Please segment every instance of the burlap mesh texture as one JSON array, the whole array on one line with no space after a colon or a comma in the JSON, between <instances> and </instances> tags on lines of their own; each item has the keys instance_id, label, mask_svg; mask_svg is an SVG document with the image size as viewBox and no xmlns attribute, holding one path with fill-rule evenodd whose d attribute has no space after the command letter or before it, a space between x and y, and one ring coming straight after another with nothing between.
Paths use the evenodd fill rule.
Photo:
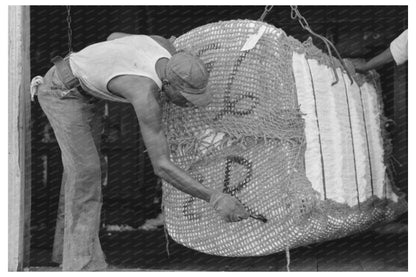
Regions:
<instances>
[{"instance_id":1,"label":"burlap mesh texture","mask_svg":"<svg viewBox=\"0 0 416 277\"><path fill-rule=\"evenodd\" d=\"M354 207L328 200L320 201L306 176L303 162L305 147L304 121L296 100L296 88L291 65L292 51L307 51L324 62L329 58L314 48L307 49L299 42L286 36L283 31L265 23L245 20L236 20L210 24L195 29L178 38L175 43L178 49L185 49L198 55L207 65L210 72L209 89L214 91L214 102L204 109L192 108L180 108L168 103L164 105L164 123L173 161L206 186L228 193L238 198L253 215L261 215L267 219L267 224L251 218L237 223L225 223L207 203L179 191L166 182L163 186L164 210L168 232L175 241L191 248L206 253L224 256L247 256L264 255L315 242L333 239L366 229L377 223L392 220L406 209L404 205L374 197ZM251 33L255 33L261 25L266 25L266 31L254 48L248 51L239 51Z\"/></svg>"}]
</instances>

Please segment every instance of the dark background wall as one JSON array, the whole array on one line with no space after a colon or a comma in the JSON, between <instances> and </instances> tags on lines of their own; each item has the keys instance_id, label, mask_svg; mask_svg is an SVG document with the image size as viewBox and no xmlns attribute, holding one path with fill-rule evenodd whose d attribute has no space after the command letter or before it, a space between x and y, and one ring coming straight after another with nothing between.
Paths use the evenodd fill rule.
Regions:
<instances>
[{"instance_id":1,"label":"dark background wall","mask_svg":"<svg viewBox=\"0 0 416 277\"><path fill-rule=\"evenodd\" d=\"M145 219L156 216L159 211L160 188L157 179L154 175L141 138L137 120L130 105L113 103L107 103L107 112L102 111L105 122L102 151L108 161L107 181L104 190L103 224L127 224L136 228L144 223ZM259 19L265 6L71 6L72 47L75 52L93 43L105 40L111 32L120 32L161 35L167 37L180 35L194 28L208 23L233 19ZM299 6L300 11L314 31L325 36L334 42L343 57L371 58L389 46L390 41L407 28L408 11L406 6ZM38 103L34 101L32 108L32 205L31 221L32 247L52 248L52 244L62 169L60 153L49 124ZM65 56L68 51L68 33L67 10L65 6L31 6L31 76L44 75L51 65L50 59L57 55ZM395 184L407 193L407 64L399 68L391 64L380 69L381 81L386 115L396 122L390 126L396 161ZM275 6L264 21L283 29L288 34L302 41L308 38L309 34L301 28L298 22L290 19L290 6ZM314 44L324 49L319 41L314 40Z\"/></svg>"}]
</instances>

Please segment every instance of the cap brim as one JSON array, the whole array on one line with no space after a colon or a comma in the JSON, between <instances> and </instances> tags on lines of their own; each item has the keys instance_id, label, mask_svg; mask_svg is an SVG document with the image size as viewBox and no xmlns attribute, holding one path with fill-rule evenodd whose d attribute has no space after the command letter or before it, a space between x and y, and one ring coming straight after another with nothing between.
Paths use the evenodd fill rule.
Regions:
<instances>
[{"instance_id":1,"label":"cap brim","mask_svg":"<svg viewBox=\"0 0 416 277\"><path fill-rule=\"evenodd\" d=\"M199 94L193 94L180 91L181 95L187 99L190 102L196 106L201 107L205 107L211 103L213 98L213 94L212 94L211 90L207 90L203 93Z\"/></svg>"}]
</instances>

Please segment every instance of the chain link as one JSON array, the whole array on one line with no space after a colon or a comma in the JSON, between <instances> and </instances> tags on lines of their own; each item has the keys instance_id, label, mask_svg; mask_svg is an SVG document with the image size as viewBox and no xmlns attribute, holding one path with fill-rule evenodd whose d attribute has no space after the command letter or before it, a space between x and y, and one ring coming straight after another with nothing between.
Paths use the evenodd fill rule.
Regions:
<instances>
[{"instance_id":1,"label":"chain link","mask_svg":"<svg viewBox=\"0 0 416 277\"><path fill-rule=\"evenodd\" d=\"M291 18L294 19L298 19L299 22L303 29L310 30L310 27L307 21L300 13L296 5L291 5Z\"/></svg>"},{"instance_id":2,"label":"chain link","mask_svg":"<svg viewBox=\"0 0 416 277\"><path fill-rule=\"evenodd\" d=\"M68 38L68 52L71 53L72 51L72 34L71 21L72 23L71 14L71 7L69 6L66 7L67 11L67 16L66 21L67 19Z\"/></svg>"},{"instance_id":3,"label":"chain link","mask_svg":"<svg viewBox=\"0 0 416 277\"><path fill-rule=\"evenodd\" d=\"M259 17L259 21L264 21L265 18L272 9L273 7L273 5L268 5L266 6L265 7L265 8L260 18Z\"/></svg>"}]
</instances>

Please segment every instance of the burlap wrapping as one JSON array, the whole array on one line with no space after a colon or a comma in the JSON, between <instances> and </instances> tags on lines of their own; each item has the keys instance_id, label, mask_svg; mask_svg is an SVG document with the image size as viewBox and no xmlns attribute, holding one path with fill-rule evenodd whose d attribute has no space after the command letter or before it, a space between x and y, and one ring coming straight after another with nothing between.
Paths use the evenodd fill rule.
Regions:
<instances>
[{"instance_id":1,"label":"burlap wrapping","mask_svg":"<svg viewBox=\"0 0 416 277\"><path fill-rule=\"evenodd\" d=\"M192 108L181 108L169 103L164 105L164 126L170 148L172 161L206 186L232 195L238 198L252 214L262 216L267 219L266 223L252 218L236 223L225 223L206 202L181 192L166 182L163 183L163 198L166 227L171 237L179 243L201 252L224 256L247 256L264 255L315 242L338 238L366 229L377 223L392 220L407 208L402 201L397 202L373 196L353 207L327 199L323 201L306 176L304 156L306 147L305 122L299 107L292 65L292 52L303 53L324 63L330 64L328 57L311 45L305 45L286 35L283 31L265 23L246 20L235 20L209 24L193 30L179 37L175 42L177 49L185 49L198 55L206 64L210 73L209 87L214 93L214 102L204 109ZM248 38L257 32L262 25L267 28L252 50L240 51Z\"/></svg>"}]
</instances>

